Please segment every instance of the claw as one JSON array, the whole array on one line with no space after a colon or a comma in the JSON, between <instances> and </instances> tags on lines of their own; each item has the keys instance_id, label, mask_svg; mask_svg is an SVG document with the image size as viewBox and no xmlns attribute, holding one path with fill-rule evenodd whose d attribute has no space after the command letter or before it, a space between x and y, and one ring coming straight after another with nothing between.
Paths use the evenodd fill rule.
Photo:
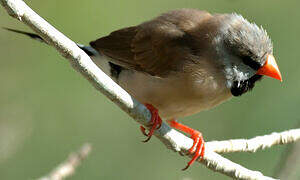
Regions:
<instances>
[{"instance_id":1,"label":"claw","mask_svg":"<svg viewBox=\"0 0 300 180\"><path fill-rule=\"evenodd\" d=\"M142 126L140 126L140 129L142 133L144 136L148 136L147 132L146 134L146 129Z\"/></svg>"},{"instance_id":2,"label":"claw","mask_svg":"<svg viewBox=\"0 0 300 180\"><path fill-rule=\"evenodd\" d=\"M149 131L149 133L147 134L144 127L142 126L140 126L140 129L143 134L148 137L147 139L142 142L148 142L151 138L155 130L160 128L162 123L162 119L160 117L158 113L158 111L155 107L150 104L145 104L145 105L149 111L150 111L152 115L150 124L151 128Z\"/></svg>"},{"instance_id":3,"label":"claw","mask_svg":"<svg viewBox=\"0 0 300 180\"><path fill-rule=\"evenodd\" d=\"M183 171L187 169L200 157L202 159L204 156L205 149L205 145L204 145L205 143L202 135L199 131L195 131L193 135L191 137L194 141L194 143L192 147L189 151L190 155L191 154L195 153L194 154L193 158L189 161L186 167L182 169Z\"/></svg>"},{"instance_id":4,"label":"claw","mask_svg":"<svg viewBox=\"0 0 300 180\"><path fill-rule=\"evenodd\" d=\"M202 135L200 132L181 124L174 120L169 120L168 122L172 128L179 129L179 130L184 132L190 134L192 139L194 140L193 146L189 149L189 153L192 154L194 154L193 158L189 161L186 167L182 169L183 171L187 169L200 157L201 159L204 157L205 147L205 143Z\"/></svg>"}]
</instances>

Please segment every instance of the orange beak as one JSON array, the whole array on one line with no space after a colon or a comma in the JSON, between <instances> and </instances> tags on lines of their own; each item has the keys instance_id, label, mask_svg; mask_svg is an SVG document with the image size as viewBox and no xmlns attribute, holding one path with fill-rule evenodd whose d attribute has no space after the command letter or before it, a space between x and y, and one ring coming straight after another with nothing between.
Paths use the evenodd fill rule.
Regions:
<instances>
[{"instance_id":1,"label":"orange beak","mask_svg":"<svg viewBox=\"0 0 300 180\"><path fill-rule=\"evenodd\" d=\"M264 65L259 69L258 70L256 74L261 75L265 75L279 80L282 81L282 77L276 62L274 57L273 55L269 55L268 54L267 59Z\"/></svg>"}]
</instances>

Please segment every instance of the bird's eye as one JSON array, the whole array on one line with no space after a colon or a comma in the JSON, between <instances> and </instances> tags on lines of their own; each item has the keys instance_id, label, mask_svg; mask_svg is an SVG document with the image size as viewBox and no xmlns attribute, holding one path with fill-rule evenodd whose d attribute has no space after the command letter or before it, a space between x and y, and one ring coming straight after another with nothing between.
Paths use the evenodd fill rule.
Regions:
<instances>
[{"instance_id":1,"label":"bird's eye","mask_svg":"<svg viewBox=\"0 0 300 180\"><path fill-rule=\"evenodd\" d=\"M258 70L261 66L262 65L258 62L254 60L253 59L251 56L242 56L241 58L244 64L250 67L255 70Z\"/></svg>"}]
</instances>

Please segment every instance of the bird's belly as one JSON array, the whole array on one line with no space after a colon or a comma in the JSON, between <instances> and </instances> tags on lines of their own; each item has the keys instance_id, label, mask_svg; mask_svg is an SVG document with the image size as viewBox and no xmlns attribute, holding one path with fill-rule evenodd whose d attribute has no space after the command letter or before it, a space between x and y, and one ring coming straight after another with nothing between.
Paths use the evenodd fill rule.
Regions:
<instances>
[{"instance_id":1,"label":"bird's belly","mask_svg":"<svg viewBox=\"0 0 300 180\"><path fill-rule=\"evenodd\" d=\"M216 81L204 83L198 87L192 87L186 83L186 79L179 79L182 77L172 78L161 78L150 76L146 74L130 70L126 70L121 72L118 82L121 86L135 98L142 103L147 103L151 104L157 108L162 118L167 119L184 117L190 115L197 113L203 110L209 109L230 98L231 94L229 90L223 85L218 84Z\"/></svg>"},{"instance_id":2,"label":"bird's belly","mask_svg":"<svg viewBox=\"0 0 300 180\"><path fill-rule=\"evenodd\" d=\"M143 103L147 103L151 104L157 108L161 117L165 119L178 118L188 116L213 107L232 97L229 89L225 86L223 76L211 76L206 74L214 74L209 71L204 72L205 76L206 77L195 80L188 80L184 75L171 78L161 78L152 76L132 70L122 70L117 79L111 76L111 68L105 58L101 57L94 57L93 59L96 64L108 75L130 94L140 102Z\"/></svg>"}]
</instances>

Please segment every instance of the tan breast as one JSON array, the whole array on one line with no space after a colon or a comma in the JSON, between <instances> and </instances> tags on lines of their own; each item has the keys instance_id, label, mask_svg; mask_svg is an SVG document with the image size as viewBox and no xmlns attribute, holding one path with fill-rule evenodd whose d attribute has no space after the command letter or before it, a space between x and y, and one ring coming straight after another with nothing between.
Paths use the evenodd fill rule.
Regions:
<instances>
[{"instance_id":1,"label":"tan breast","mask_svg":"<svg viewBox=\"0 0 300 180\"><path fill-rule=\"evenodd\" d=\"M225 80L221 70L215 65L211 63L212 61L202 59L198 64L185 65L185 71L181 73L177 72L172 74L166 78L162 78L132 70L123 70L119 76L118 80L114 79L117 83L135 98L142 103L148 103L153 105L159 109L159 113L163 119L179 118L194 114L214 107L226 100L232 97L230 90L225 85ZM106 58L104 57L93 58L93 60L106 74L110 75L110 67Z\"/></svg>"},{"instance_id":2,"label":"tan breast","mask_svg":"<svg viewBox=\"0 0 300 180\"><path fill-rule=\"evenodd\" d=\"M225 85L223 75L214 73L214 70L207 68L201 72L200 68L198 73L191 75L191 73L171 75L167 78L161 78L130 70L122 71L120 75L119 84L127 91L138 100L143 103L150 103L160 110L159 111L162 118L167 119L184 117L190 115L209 109L232 97L229 89Z\"/></svg>"}]
</instances>

